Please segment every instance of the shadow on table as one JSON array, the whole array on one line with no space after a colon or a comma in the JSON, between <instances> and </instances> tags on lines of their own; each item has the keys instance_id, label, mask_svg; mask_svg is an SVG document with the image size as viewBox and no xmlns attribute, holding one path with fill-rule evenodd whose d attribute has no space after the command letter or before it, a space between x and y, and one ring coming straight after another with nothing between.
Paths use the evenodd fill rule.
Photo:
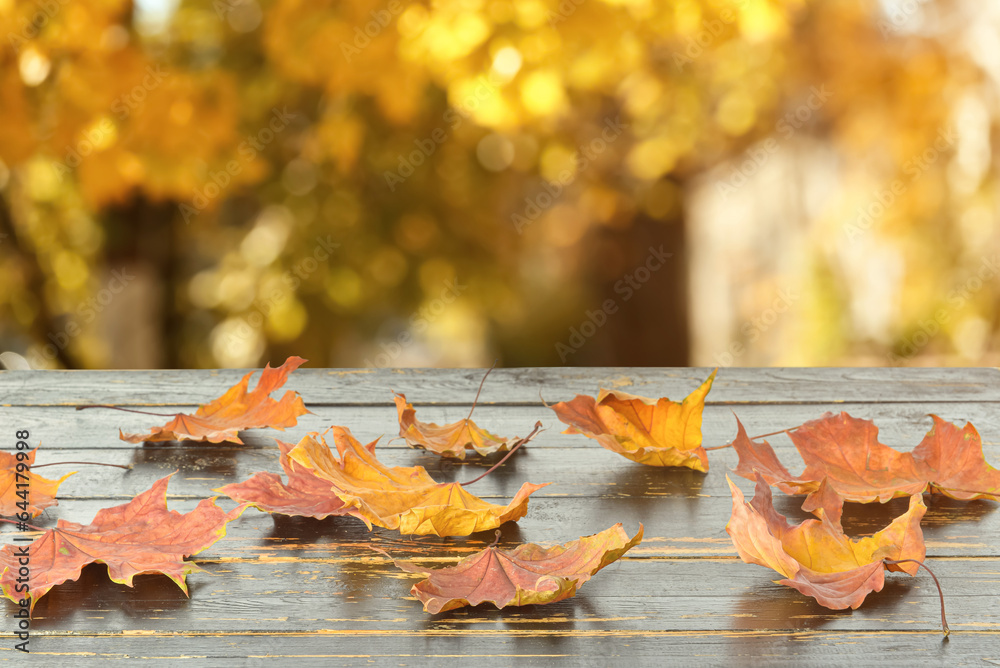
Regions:
<instances>
[{"instance_id":1,"label":"shadow on table","mask_svg":"<svg viewBox=\"0 0 1000 668\"><path fill-rule=\"evenodd\" d=\"M322 519L290 516L275 513L270 515L272 522L271 528L263 536L268 545L287 543L296 543L302 545L357 542L366 542L369 538L369 532L365 524L356 518L349 516L335 516ZM287 556L294 556L296 551L292 550Z\"/></svg>"},{"instance_id":2,"label":"shadow on table","mask_svg":"<svg viewBox=\"0 0 1000 668\"><path fill-rule=\"evenodd\" d=\"M605 627L607 623L587 622L587 618L596 619L598 615L585 595L579 593L577 597L545 605L511 606L499 610L491 603L469 606L432 615L425 612L420 626L425 630L472 629L532 632L532 636L542 636L547 632L563 632L585 628L599 630ZM545 638L548 646L556 647L567 638L558 635Z\"/></svg>"},{"instance_id":3,"label":"shadow on table","mask_svg":"<svg viewBox=\"0 0 1000 668\"><path fill-rule=\"evenodd\" d=\"M935 530L966 522L977 523L1000 507L997 503L985 500L966 501L951 499L940 494L924 494L923 499L928 509L921 523L926 538L933 535ZM872 534L884 528L908 510L909 497L898 497L884 504L876 503L862 504L849 502L844 504L842 523L847 535L854 537ZM800 510L804 497L775 493L774 508L792 523L815 518L813 514Z\"/></svg>"},{"instance_id":4,"label":"shadow on table","mask_svg":"<svg viewBox=\"0 0 1000 668\"><path fill-rule=\"evenodd\" d=\"M880 629L888 631L890 625L884 618L889 614L899 612L913 591L916 581L905 576L901 577L887 572L884 586L881 592L870 592L859 609L832 610L821 605L814 599L790 587L767 582L742 594L737 601L729 628L741 630L783 631L818 630L830 625L839 626L838 631L861 630L870 626L864 622L866 618L878 619ZM762 579L772 575L777 579L781 575L762 571ZM932 616L925 621L930 625L935 624L936 618Z\"/></svg>"},{"instance_id":5,"label":"shadow on table","mask_svg":"<svg viewBox=\"0 0 1000 668\"><path fill-rule=\"evenodd\" d=\"M613 489L616 496L635 497L666 496L699 500L706 474L692 469L676 467L655 467L630 462L628 468L618 470L613 477Z\"/></svg>"},{"instance_id":6,"label":"shadow on table","mask_svg":"<svg viewBox=\"0 0 1000 668\"><path fill-rule=\"evenodd\" d=\"M152 467L162 470L164 476L175 469L185 473L199 472L225 479L234 478L237 473L237 461L240 445L208 444L192 442L171 442L146 443L134 450L131 464L136 471L141 472ZM275 455L275 470L279 469Z\"/></svg>"},{"instance_id":7,"label":"shadow on table","mask_svg":"<svg viewBox=\"0 0 1000 668\"><path fill-rule=\"evenodd\" d=\"M497 542L496 530L476 532L467 536L443 537L432 535L415 536L401 535L397 532L384 529L376 528L369 538L372 546L383 550L400 559L411 559L425 557L453 557L457 559L472 555ZM495 545L502 549L509 550L524 542L521 529L516 522L506 522L500 528L500 539ZM434 564L433 568L441 567L445 564Z\"/></svg>"},{"instance_id":8,"label":"shadow on table","mask_svg":"<svg viewBox=\"0 0 1000 668\"><path fill-rule=\"evenodd\" d=\"M131 587L110 581L105 564L91 564L83 568L81 575L76 581L67 582L54 588L37 602L33 611L32 629L78 630L83 629L105 630L115 627L114 620L118 618L145 619L162 618L149 623L167 628L176 628L177 622L171 612L184 610L189 604L189 599L176 583L163 574L137 575ZM8 612L13 614L15 606L8 602ZM189 580L189 587L194 588Z\"/></svg>"},{"instance_id":9,"label":"shadow on table","mask_svg":"<svg viewBox=\"0 0 1000 668\"><path fill-rule=\"evenodd\" d=\"M978 522L988 515L996 511L1000 506L995 502L983 500L966 501L951 499L940 494L924 494L924 501L928 508L927 512L921 523L923 529L942 527L964 522Z\"/></svg>"},{"instance_id":10,"label":"shadow on table","mask_svg":"<svg viewBox=\"0 0 1000 668\"><path fill-rule=\"evenodd\" d=\"M405 466L423 466L436 482L445 483L470 481L485 473L504 458L509 452L500 452L481 457L473 451L468 451L465 460L444 457L424 451L417 450L420 454L407 462ZM491 486L495 486L499 492L513 496L524 482L538 477L539 471L531 466L531 447L523 447L516 452L479 484L468 488L469 492L479 495L486 492L477 491L477 487L487 487L484 483L489 480Z\"/></svg>"}]
</instances>

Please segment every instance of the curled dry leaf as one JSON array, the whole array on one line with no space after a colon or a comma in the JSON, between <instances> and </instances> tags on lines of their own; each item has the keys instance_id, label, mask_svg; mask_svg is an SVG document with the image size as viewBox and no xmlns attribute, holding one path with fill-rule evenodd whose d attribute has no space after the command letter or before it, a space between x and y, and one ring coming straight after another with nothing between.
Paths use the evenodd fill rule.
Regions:
<instances>
[{"instance_id":1,"label":"curled dry leaf","mask_svg":"<svg viewBox=\"0 0 1000 668\"><path fill-rule=\"evenodd\" d=\"M467 492L460 483L436 483L422 467L387 467L375 457L375 442L363 447L345 427L330 428L339 457L334 454L321 436L303 438L288 454L289 458L310 470L314 475L327 481L332 491L348 507L356 509L369 528L374 525L414 535L463 536L476 532L495 528L507 521L516 521L527 513L528 496L550 483L540 485L524 483L507 507L488 503Z\"/></svg>"},{"instance_id":2,"label":"curled dry leaf","mask_svg":"<svg viewBox=\"0 0 1000 668\"><path fill-rule=\"evenodd\" d=\"M168 576L187 594L186 575L203 569L183 559L208 548L225 535L227 523L239 517L246 505L241 505L228 513L216 506L214 498L202 500L194 510L185 514L166 510L166 492L170 474L126 504L100 510L90 525L85 525L59 520L56 528L47 530L29 545L4 545L0 552L0 563L3 567L0 583L4 596L16 603L26 596L31 599L30 610L54 586L79 577L84 566L97 562L106 563L111 580L131 587L134 576L149 573L161 573ZM30 552L30 572L26 593L17 589L19 558Z\"/></svg>"},{"instance_id":3,"label":"curled dry leaf","mask_svg":"<svg viewBox=\"0 0 1000 668\"><path fill-rule=\"evenodd\" d=\"M877 501L884 503L895 497L911 495L929 491L960 500L983 499L1000 500L1000 472L985 461L980 435L970 422L963 429L932 414L933 425L912 453L902 453L878 441L878 429L872 421L855 418L844 412L837 415L830 413L788 432L807 466L800 476L792 476L781 464L768 442L752 443L740 424L733 445L741 459L735 473L752 480L757 469L767 482L790 494L807 494L802 508L811 512L821 508L832 521L840 523L843 501L866 503Z\"/></svg>"},{"instance_id":4,"label":"curled dry leaf","mask_svg":"<svg viewBox=\"0 0 1000 668\"><path fill-rule=\"evenodd\" d=\"M120 439L133 443L181 440L243 443L238 436L238 430L267 427L281 430L297 425L297 417L310 412L305 408L302 398L294 391L288 390L279 401L273 400L269 395L284 385L289 374L307 360L292 356L278 369L266 365L254 390L248 393L249 380L254 372L247 373L241 381L216 400L201 406L194 415L177 414L175 418L162 427L155 427L147 434L128 434L120 432Z\"/></svg>"},{"instance_id":5,"label":"curled dry leaf","mask_svg":"<svg viewBox=\"0 0 1000 668\"><path fill-rule=\"evenodd\" d=\"M467 449L474 449L480 456L508 450L521 439L517 438L502 438L477 426L470 418L442 426L432 423L417 422L413 405L408 403L404 394L394 392L400 427L400 435L410 447L423 448L443 456L464 459Z\"/></svg>"},{"instance_id":6,"label":"curled dry leaf","mask_svg":"<svg viewBox=\"0 0 1000 668\"><path fill-rule=\"evenodd\" d=\"M15 454L0 452L0 515L13 518L23 512L29 513L30 517L36 517L49 507L57 505L56 496L60 484L76 472L69 473L56 480L51 480L30 472L37 452L37 448L29 452L23 462L19 462ZM17 472L18 463L24 464L28 470Z\"/></svg>"},{"instance_id":7,"label":"curled dry leaf","mask_svg":"<svg viewBox=\"0 0 1000 668\"><path fill-rule=\"evenodd\" d=\"M331 516L351 515L360 519L365 519L357 509L346 505L332 490L329 481L315 475L311 470L288 458L288 454L294 446L276 439L280 450L280 463L288 478L288 484L282 482L281 476L267 472L260 472L244 482L231 484L215 490L239 502L247 503L264 512L321 519ZM308 435L305 439L312 439L314 435ZM367 447L374 448L374 443Z\"/></svg>"},{"instance_id":8,"label":"curled dry leaf","mask_svg":"<svg viewBox=\"0 0 1000 668\"><path fill-rule=\"evenodd\" d=\"M820 510L818 519L809 519L794 527L773 508L770 488L762 476L757 475L755 497L747 504L741 491L727 476L733 499L732 515L726 529L743 561L771 568L784 577L776 583L787 585L815 598L821 605L833 609L858 608L869 592L882 590L886 569L915 575L918 565L912 562L896 564L883 561L922 560L926 553L920 523L926 509L919 494L910 496L909 510L873 536L852 540Z\"/></svg>"},{"instance_id":9,"label":"curled dry leaf","mask_svg":"<svg viewBox=\"0 0 1000 668\"><path fill-rule=\"evenodd\" d=\"M513 605L547 604L575 596L578 588L601 569L617 560L627 551L641 542L644 530L641 524L636 535L630 539L620 523L602 532L549 548L530 543L521 545L510 551L502 550L492 546L463 559L453 566L434 570L427 570L408 562L393 560L396 566L407 572L423 574L428 577L413 586L410 593L423 603L425 611L433 614L465 606L472 606L491 601L497 608Z\"/></svg>"},{"instance_id":10,"label":"curled dry leaf","mask_svg":"<svg viewBox=\"0 0 1000 668\"><path fill-rule=\"evenodd\" d=\"M598 441L603 447L639 463L655 466L677 466L707 472L709 467L707 454L702 446L702 415L706 396L710 390L716 374L716 369L703 383L680 403L664 398L656 400L616 391L601 390L597 400L587 395L578 395L571 401L557 403L551 407L561 421L570 426L563 434L581 434Z\"/></svg>"}]
</instances>

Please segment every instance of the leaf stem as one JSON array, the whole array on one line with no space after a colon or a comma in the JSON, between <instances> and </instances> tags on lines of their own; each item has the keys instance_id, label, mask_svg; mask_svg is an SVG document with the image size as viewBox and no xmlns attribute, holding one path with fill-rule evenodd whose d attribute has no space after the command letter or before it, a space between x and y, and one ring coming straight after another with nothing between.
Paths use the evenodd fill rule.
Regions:
<instances>
[{"instance_id":1,"label":"leaf stem","mask_svg":"<svg viewBox=\"0 0 1000 668\"><path fill-rule=\"evenodd\" d=\"M94 465L101 466L123 468L121 469L131 470L133 466L127 465L120 465L105 463L78 461L67 461L65 462L58 462L42 464L36 464L29 467L31 469L56 465Z\"/></svg>"},{"instance_id":2,"label":"leaf stem","mask_svg":"<svg viewBox=\"0 0 1000 668\"><path fill-rule=\"evenodd\" d=\"M498 529L495 532L495 540L487 547L492 548L497 546L500 540L501 536L501 531L502 530Z\"/></svg>"},{"instance_id":3,"label":"leaf stem","mask_svg":"<svg viewBox=\"0 0 1000 668\"><path fill-rule=\"evenodd\" d=\"M3 518L0 518L0 522L4 522L17 525L19 524L30 528L34 530L41 531L49 531L46 529L22 522L17 521Z\"/></svg>"},{"instance_id":4,"label":"leaf stem","mask_svg":"<svg viewBox=\"0 0 1000 668\"><path fill-rule=\"evenodd\" d=\"M770 436L773 436L785 433L799 429L801 427L794 427L790 428L765 434L756 436L750 437L750 440L755 440L763 438Z\"/></svg>"},{"instance_id":5,"label":"leaf stem","mask_svg":"<svg viewBox=\"0 0 1000 668\"><path fill-rule=\"evenodd\" d=\"M941 614L942 628L944 636L948 637L950 633L950 629L946 620L945 613L945 606L942 589L939 580L930 568L923 562L915 559L901 559L899 560L885 559L882 561L887 564L914 563L923 568L931 575L937 587L939 595L941 610Z\"/></svg>"},{"instance_id":6,"label":"leaf stem","mask_svg":"<svg viewBox=\"0 0 1000 668\"><path fill-rule=\"evenodd\" d=\"M165 414L132 409L110 405L82 405L76 407L76 410L80 410L92 408L105 408L127 412L143 414L162 417L175 417L179 415L179 413Z\"/></svg>"},{"instance_id":7,"label":"leaf stem","mask_svg":"<svg viewBox=\"0 0 1000 668\"><path fill-rule=\"evenodd\" d=\"M751 441L785 433L798 429L800 427L794 427L786 429L766 434L750 437ZM702 449L709 451L718 450L732 447L733 443L722 445L723 446L705 447Z\"/></svg>"},{"instance_id":8,"label":"leaf stem","mask_svg":"<svg viewBox=\"0 0 1000 668\"><path fill-rule=\"evenodd\" d=\"M539 388L539 398L542 403L546 408L550 408L549 404L546 403L543 397L541 392L541 388Z\"/></svg>"},{"instance_id":9,"label":"leaf stem","mask_svg":"<svg viewBox=\"0 0 1000 668\"><path fill-rule=\"evenodd\" d=\"M468 486L482 479L499 467L523 445L532 439L541 428L542 424L540 421L535 424L534 430L525 437L519 440L502 459L482 474L472 480L461 483L461 486Z\"/></svg>"},{"instance_id":10,"label":"leaf stem","mask_svg":"<svg viewBox=\"0 0 1000 668\"><path fill-rule=\"evenodd\" d=\"M475 398L471 408L469 414L465 420L468 421L471 417L474 410L476 406L482 389L486 379L490 373L496 366L499 360L497 359L490 368L486 372L481 381Z\"/></svg>"}]
</instances>

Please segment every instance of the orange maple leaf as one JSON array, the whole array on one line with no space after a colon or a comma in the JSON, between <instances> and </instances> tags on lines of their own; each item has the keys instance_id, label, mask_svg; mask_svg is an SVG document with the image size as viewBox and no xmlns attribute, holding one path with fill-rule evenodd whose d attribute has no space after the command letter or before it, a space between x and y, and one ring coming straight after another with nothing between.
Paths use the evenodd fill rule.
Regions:
<instances>
[{"instance_id":1,"label":"orange maple leaf","mask_svg":"<svg viewBox=\"0 0 1000 668\"><path fill-rule=\"evenodd\" d=\"M280 463L288 478L288 484L283 483L280 476L270 472L260 472L244 482L231 484L215 490L239 502L247 503L264 512L321 519L331 516L351 515L363 520L363 516L357 509L348 506L332 491L330 483L289 458L288 454L294 446L276 439L280 450ZM310 434L306 439L313 439Z\"/></svg>"},{"instance_id":2,"label":"orange maple leaf","mask_svg":"<svg viewBox=\"0 0 1000 668\"><path fill-rule=\"evenodd\" d=\"M430 571L408 562L393 560L396 566L407 572L429 576L414 585L410 592L423 603L425 611L435 614L456 608L490 602L500 609L510 605L516 606L551 603L575 596L578 588L600 570L618 559L627 551L641 542L644 528L641 524L636 535L629 539L620 523L602 532L549 548L530 543L521 545L510 551L501 550L493 546L463 559L453 566ZM384 551L372 548L388 556Z\"/></svg>"},{"instance_id":3,"label":"orange maple leaf","mask_svg":"<svg viewBox=\"0 0 1000 668\"><path fill-rule=\"evenodd\" d=\"M417 422L412 404L408 403L404 394L394 392L400 428L400 435L410 447L423 448L443 456L465 459L466 449L474 449L480 456L508 450L521 439L517 438L503 438L477 426L471 419L471 415L463 420L442 426L432 423Z\"/></svg>"},{"instance_id":4,"label":"orange maple leaf","mask_svg":"<svg viewBox=\"0 0 1000 668\"><path fill-rule=\"evenodd\" d=\"M507 521L515 521L526 515L528 498L534 492L550 483L540 485L525 483L506 507L488 503L471 494L459 483L436 483L422 467L388 467L378 461L374 453L376 441L364 447L353 437L348 429L334 426L331 430L340 459L336 457L321 436L314 434L301 440L287 456L329 483L331 489L348 507L356 508L369 528L375 525L414 535L463 536L476 532L495 528Z\"/></svg>"},{"instance_id":5,"label":"orange maple leaf","mask_svg":"<svg viewBox=\"0 0 1000 668\"><path fill-rule=\"evenodd\" d=\"M833 522L840 523L843 501L866 503L877 501L884 503L895 497L911 495L929 491L960 500L983 499L1000 500L1000 472L985 461L980 435L970 422L963 429L932 414L933 425L912 453L902 453L878 441L878 429L872 421L854 418L842 411L838 416L830 413L787 432L807 465L801 476L792 476L781 463L767 442L753 443L739 423L737 436L732 444L741 459L735 473L752 480L758 470L767 482L790 494L808 494L802 508L811 512L821 508Z\"/></svg>"},{"instance_id":6,"label":"orange maple leaf","mask_svg":"<svg viewBox=\"0 0 1000 668\"><path fill-rule=\"evenodd\" d=\"M680 403L661 398L657 400L615 391L601 390L597 400L587 395L578 395L570 402L561 402L551 406L561 421L569 426L563 434L581 434L598 441L603 447L639 463L655 466L682 466L705 472L709 469L707 454L702 446L701 424L705 398L712 386L717 368L703 383Z\"/></svg>"},{"instance_id":7,"label":"orange maple leaf","mask_svg":"<svg viewBox=\"0 0 1000 668\"><path fill-rule=\"evenodd\" d=\"M0 451L0 516L13 517L23 512L29 513L30 517L36 517L47 508L59 504L55 498L59 485L75 472L69 473L57 480L51 480L30 472L37 452L37 448L29 452L22 451L26 456L19 462L17 455L22 453L12 454ZM20 472L17 464L22 464Z\"/></svg>"},{"instance_id":8,"label":"orange maple leaf","mask_svg":"<svg viewBox=\"0 0 1000 668\"><path fill-rule=\"evenodd\" d=\"M885 569L915 575L919 562L926 555L920 522L926 510L920 495L911 495L908 511L894 520L889 526L870 537L851 540L819 510L820 519L809 519L794 527L773 508L770 488L762 476L757 475L755 497L747 504L741 491L727 476L733 499L732 515L726 529L743 561L771 568L784 577L776 583L787 585L815 598L821 605L833 609L858 608L869 592L883 589ZM914 560L909 563L888 563L902 560Z\"/></svg>"},{"instance_id":9,"label":"orange maple leaf","mask_svg":"<svg viewBox=\"0 0 1000 668\"><path fill-rule=\"evenodd\" d=\"M120 431L120 439L133 443L181 440L243 443L238 436L238 430L268 427L281 430L297 425L297 417L310 412L305 408L302 398L294 391L288 390L279 401L272 400L269 395L285 384L288 375L307 360L292 356L281 367L273 368L267 365L263 371L256 387L252 392L248 392L249 379L254 372L247 373L241 381L220 397L207 404L200 406L194 415L179 414L163 427L155 427L147 434L127 434Z\"/></svg>"},{"instance_id":10,"label":"orange maple leaf","mask_svg":"<svg viewBox=\"0 0 1000 668\"><path fill-rule=\"evenodd\" d=\"M186 574L204 570L182 558L202 552L225 535L227 523L239 517L246 505L241 505L228 513L216 506L214 498L202 500L194 510L186 514L166 510L166 490L171 474L155 482L152 487L125 504L100 510L88 526L59 519L56 529L49 529L27 546L4 545L0 552L0 563L3 567L0 584L4 596L16 603L27 595L31 600L29 613L40 598L55 586L79 577L84 566L97 562L106 564L111 581L131 586L134 576L147 573L161 573L171 578L187 595ZM20 558L30 553L30 571L26 593L17 586Z\"/></svg>"}]
</instances>

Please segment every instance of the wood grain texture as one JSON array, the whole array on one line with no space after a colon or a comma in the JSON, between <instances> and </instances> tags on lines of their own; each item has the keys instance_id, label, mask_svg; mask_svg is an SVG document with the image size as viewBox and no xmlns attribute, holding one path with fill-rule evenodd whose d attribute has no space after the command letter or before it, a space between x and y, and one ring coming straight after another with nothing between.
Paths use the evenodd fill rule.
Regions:
<instances>
[{"instance_id":1,"label":"wood grain texture","mask_svg":"<svg viewBox=\"0 0 1000 668\"><path fill-rule=\"evenodd\" d=\"M180 635L171 633L58 635L42 645L36 660L47 660L55 665L74 665L113 661L126 665L206 665L215 667L295 665L349 667L362 665L467 667L473 665L605 668L611 666L645 667L682 666L792 668L807 667L854 668L873 665L882 668L912 668L922 666L990 668L1000 662L1000 650L994 632L969 633L945 643L936 632L830 632L826 631L780 632L754 631L728 632L618 631L611 629L553 631L546 633L509 628L502 633L459 628L415 633L359 632L214 633ZM21 654L0 647L0 660L26 661Z\"/></svg>"},{"instance_id":2,"label":"wood grain texture","mask_svg":"<svg viewBox=\"0 0 1000 668\"><path fill-rule=\"evenodd\" d=\"M952 403L919 402L900 404L848 402L799 405L761 404L734 406L709 405L705 408L703 420L703 445L708 446L726 445L735 437L737 417L752 436L796 426L830 412L845 411L856 417L876 421L882 442L901 450L912 450L931 426L930 413L961 424L969 420L975 424L987 448L1000 444L1000 405L988 402ZM13 424L32 431L32 444L43 443L43 449L56 448L133 449L135 445L119 440L118 431L138 431L167 422L170 418L126 413L107 409L76 410L72 407L0 407L0 424ZM345 426L364 444L382 436L379 449L408 449L401 441L390 442L399 432L396 409L390 406L327 407L312 407L314 414L301 416L297 427L282 431L266 429L240 432L246 448L275 448L274 438L293 443L309 432L321 432L332 425ZM502 406L484 405L476 408L472 418L478 425L503 436L526 435L538 420L546 429L532 440L529 448L561 447L602 448L585 436L560 434L566 428L546 406ZM422 421L442 424L461 420L469 414L469 404L418 408L417 417ZM774 436L767 439L776 448L791 447L786 436ZM182 446L192 450L211 449L205 443L190 443ZM195 406L177 406L180 411L193 412ZM147 448L172 446L149 444Z\"/></svg>"},{"instance_id":3,"label":"wood grain texture","mask_svg":"<svg viewBox=\"0 0 1000 668\"><path fill-rule=\"evenodd\" d=\"M941 631L938 593L929 575L889 574L884 590L872 594L857 611L832 611L791 589L771 582L771 570L743 564L737 559L657 559L630 557L585 584L575 598L543 606L497 610L488 604L434 615L426 614L408 590L420 577L401 572L379 554L349 558L312 556L310 560L228 560L196 559L208 573L190 576L190 601L166 576L140 576L135 590L108 582L102 565L89 566L78 581L57 587L37 604L32 629L104 632L110 628L123 632L153 631L163 633L179 630L199 632L280 631L320 632L324 630L406 632L460 628L500 632L512 628L542 632L565 630L675 631L794 630L861 631ZM991 631L1000 623L1000 609L983 609L982 592L997 581L998 558L931 561L948 597L950 623L955 631ZM395 556L406 555L402 546L378 542ZM332 543L325 553L336 555L339 547ZM429 560L422 565L439 567L447 564ZM155 615L140 614L148 606L157 610Z\"/></svg>"},{"instance_id":4,"label":"wood grain texture","mask_svg":"<svg viewBox=\"0 0 1000 668\"><path fill-rule=\"evenodd\" d=\"M888 368L721 368L707 402L715 404L876 402L893 403L917 401L951 402L1000 401L1000 370L992 368ZM190 405L194 396L203 395L198 404L211 400L239 381L248 370L166 370L154 371L0 371L0 405L68 405L88 403L112 403L116 405ZM496 368L482 392L481 403L539 405L539 390L548 402L570 399L577 393L596 394L600 386L637 394L681 399L707 378L712 368L566 368ZM486 369L367 369L345 370L311 369L299 368L290 378L288 386L300 392L308 405L392 405L391 389L403 393L416 405L470 404Z\"/></svg>"},{"instance_id":5,"label":"wood grain texture","mask_svg":"<svg viewBox=\"0 0 1000 668\"><path fill-rule=\"evenodd\" d=\"M538 388L549 402L617 383L624 391L680 399L708 374L706 369L500 369L492 373L474 417L480 425L503 435L523 434L539 419L547 431L470 491L495 502L509 498L524 481L557 483L533 495L526 518L503 526L500 545L564 542L622 521L630 532L644 522L647 536L641 545L586 584L577 597L551 605L497 610L484 606L428 616L407 592L415 580L369 549L369 543L429 566L443 565L492 543L492 531L463 538L409 537L378 528L370 532L355 518L303 519L246 511L221 541L193 559L208 571L189 576L190 600L165 576L139 576L135 590L108 581L104 565L88 566L79 580L56 588L37 603L31 649L53 663L111 661L173 665L181 657L198 665L272 665L277 657L308 665L525 665L563 666L653 665L853 666L1000 665L1000 503L962 502L926 495L929 510L923 522L929 561L944 585L953 638L941 642L936 589L927 575L889 574L886 587L856 611L829 611L797 592L771 582L776 573L740 562L724 529L732 506L724 475L737 463L732 450L710 451L710 472L645 467L625 460L581 436L559 434L564 427L538 399ZM47 478L78 470L61 488L60 503L36 520L49 527L59 518L88 523L100 508L124 502L173 470L168 507L187 512L216 488L263 470L280 472L275 436L289 442L333 424L347 425L364 443L383 434L380 457L391 465L423 465L439 481L470 480L500 457L452 462L388 439L399 431L388 388L405 391L423 420L444 423L464 418L481 376L481 370L330 371L305 369L293 374L287 387L301 391L314 412L286 433L263 429L245 433L246 446L176 443L136 446L119 441L117 433L164 423L167 419L102 410L74 411L75 402L171 405L173 410L193 410L192 400L209 400L240 378L243 372L0 372L0 448L13 448L13 430L28 428L40 448L38 463L86 460L133 465L132 471L74 465L39 469ZM929 413L978 426L988 461L1000 465L1000 372L994 369L721 369L704 416L705 445L723 445L735 435L735 412L751 434L774 431L838 410L876 420L884 442L902 450L912 449L930 426ZM874 533L906 508L901 498L884 505L848 505L844 522L852 534ZM802 467L786 435L768 438L794 473ZM801 500L777 494L776 508L794 519L802 519ZM0 661L23 661L9 639L0 645ZM752 483L736 479L746 493Z\"/></svg>"}]
</instances>

